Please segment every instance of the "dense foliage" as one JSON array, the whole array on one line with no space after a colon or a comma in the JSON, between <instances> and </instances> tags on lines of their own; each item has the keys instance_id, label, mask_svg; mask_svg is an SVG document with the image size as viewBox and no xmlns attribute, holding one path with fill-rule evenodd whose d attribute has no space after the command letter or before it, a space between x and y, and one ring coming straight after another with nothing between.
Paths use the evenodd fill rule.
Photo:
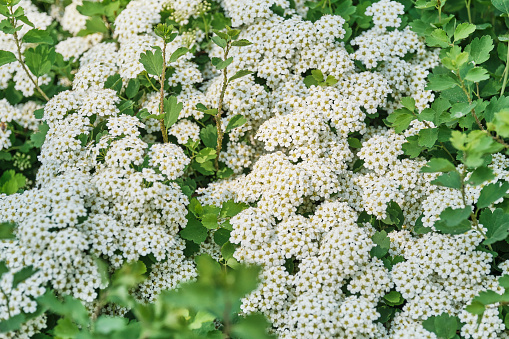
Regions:
<instances>
[{"instance_id":1,"label":"dense foliage","mask_svg":"<svg viewBox=\"0 0 509 339\"><path fill-rule=\"evenodd\" d=\"M509 338L509 330L509 138L509 96L505 96L509 73L509 0L354 1L350 0L130 0L0 0L0 331L5 338Z\"/></svg>"}]
</instances>

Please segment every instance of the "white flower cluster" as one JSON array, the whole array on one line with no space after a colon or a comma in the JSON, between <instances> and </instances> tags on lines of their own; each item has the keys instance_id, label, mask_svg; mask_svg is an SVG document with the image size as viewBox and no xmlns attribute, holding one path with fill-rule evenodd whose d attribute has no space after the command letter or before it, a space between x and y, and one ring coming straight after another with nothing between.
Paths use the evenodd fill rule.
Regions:
<instances>
[{"instance_id":1,"label":"white flower cluster","mask_svg":"<svg viewBox=\"0 0 509 339\"><path fill-rule=\"evenodd\" d=\"M408 27L402 30L387 31L388 27L400 27L401 19L397 16L403 13L403 5L390 0L381 0L367 7L365 14L372 17L375 25L372 29L362 33L357 37L353 39L351 43L358 48L353 55L354 59L362 61L368 69L373 68L379 65L379 72L384 75L393 90L392 96L395 99L389 110L395 109L400 99L405 96L412 96L416 101L416 107L420 110L426 108L429 102L433 101L434 97L432 92L424 89L426 84L425 80L428 74L428 70L439 64L438 50L427 50L423 41ZM407 61L401 59L414 52L417 56Z\"/></svg>"},{"instance_id":2,"label":"white flower cluster","mask_svg":"<svg viewBox=\"0 0 509 339\"><path fill-rule=\"evenodd\" d=\"M327 15L313 23L303 19L303 0L292 11L287 0L224 1L219 2L235 26L245 26L240 35L254 44L232 50L233 63L227 68L230 76L245 68L256 73L229 83L224 98L223 128L235 116L241 114L248 122L230 132L226 149L218 156L236 175L196 190L200 203L218 206L231 199L251 206L230 219L232 229L229 241L237 246L233 256L238 262L263 265L260 286L242 300L242 313L263 312L273 323L273 332L282 338L436 338L421 325L426 318L446 312L460 317L466 324L461 331L465 337L488 338L503 335L497 308L490 309L479 328L464 308L478 292L489 289L501 290L490 270L493 255L475 249L483 239L476 230L455 237L434 232L420 236L412 232L420 215L424 226L432 227L445 207L463 207L463 202L452 190L431 185L436 175L419 172L425 159L401 159L404 140L426 126L414 120L406 134L397 134L390 128L367 126L367 121L381 110L392 112L401 96L412 96L421 110L434 98L423 87L428 70L436 64L436 55L426 50L422 41L409 29L399 29L402 4L386 0L371 5L365 13L373 17L375 27L352 40L353 49L340 41L345 34L343 17ZM163 43L151 32L167 2L160 0L132 0L114 22L116 43L71 38L57 47L81 63L71 89L54 96L44 107L44 121L50 126L40 155L41 167L37 175L36 189L0 198L0 221L16 222L16 239L1 241L0 257L11 271L0 282L11 297L12 312L32 312L34 300L49 285L62 295L69 294L91 303L104 285L94 257L105 259L113 269L148 256L155 258L147 280L133 292L140 301L153 301L162 289L172 289L197 275L193 261L184 255L185 243L177 233L186 226L188 198L175 181L187 175L191 160L181 146L200 139L203 113L195 109L197 103L217 108L223 76L208 67L202 73L190 53L167 65L173 68L168 83L183 88L177 97L184 107L168 134L176 143L157 143L161 127L156 119L141 119L121 112L118 93L103 86L109 76L119 73L124 85L143 71L139 54ZM404 260L392 266L373 256L375 228L358 218L387 219L387 210L394 202L400 207L405 220L401 230L390 232L390 256L401 256ZM378 303L393 289L407 300L401 312L382 326ZM169 5L183 22L196 15L205 1L174 0ZM305 86L304 73L319 69L325 78L332 75L338 82L330 86ZM75 8L83 2L76 0L66 7L62 25L76 36L69 23L75 19L77 28L85 24ZM508 178L509 158L495 154L491 166L498 182ZM137 103L151 114L159 114L159 91L145 94ZM39 270L34 276L13 288L8 286L13 273L29 266ZM20 111L35 109L34 103L14 107L0 100L9 120L23 121ZM220 250L208 236L199 251L220 259ZM467 205L474 205L483 186L467 187ZM167 55L190 42L181 36L167 46ZM274 5L282 7L289 18L278 17L269 8ZM9 147L8 132L0 131L0 147ZM7 318L6 302L0 296L0 319ZM222 51L215 46L208 51L211 57L220 56ZM43 326L43 320L33 321L26 331ZM355 59L363 62L367 70L356 68ZM1 85L11 78L2 76Z\"/></svg>"},{"instance_id":3,"label":"white flower cluster","mask_svg":"<svg viewBox=\"0 0 509 339\"><path fill-rule=\"evenodd\" d=\"M91 36L86 47L75 47L81 39L75 38L57 48L70 48L68 57L79 58L80 66L71 90L56 94L44 107L44 119L49 128L39 159L42 165L37 175L36 187L23 193L0 197L0 221L16 222L15 240L2 240L0 259L6 263L10 271L2 276L2 285L6 294L0 301L0 320L23 312L30 313L35 311L35 299L45 292L44 286L49 286L61 295L71 295L88 303L96 301L98 289L105 288L96 256L106 260L114 270L124 264L150 255L157 261L147 281L135 291L136 297L143 301L154 300L162 289L174 288L197 275L194 262L183 255L184 243L177 234L186 224L188 198L173 180L181 176L189 160L179 146L172 144L156 144L152 146L142 140L142 133L146 135L145 124L136 117L121 113L118 107L120 99L115 91L103 87L108 76L118 73L127 79L137 76L141 69L137 68L140 50L121 55L139 41L149 49L151 44L161 44L151 34L152 24L158 21L162 2L146 1L133 1L118 18L117 32L121 41L119 47L112 43L103 43ZM32 112L39 107L31 102L13 106L1 100L2 122L14 121L29 129L37 125ZM173 132L179 136L189 135L194 141L199 130L190 120L181 119ZM15 272L29 266L37 270L36 274L13 288L9 285ZM172 66L186 78L190 69L197 70L197 66L184 57ZM45 325L40 320L27 322L17 335L27 336ZM134 18L143 18L144 10L151 14L146 31L131 31L136 25ZM0 137L2 148L10 146L8 131L1 130ZM190 84L201 81L201 76L194 76L186 83ZM130 57L129 64L122 62L122 57ZM178 41L168 50L179 48ZM5 307L9 302L10 312Z\"/></svg>"},{"instance_id":4,"label":"white flower cluster","mask_svg":"<svg viewBox=\"0 0 509 339\"><path fill-rule=\"evenodd\" d=\"M175 21L183 25L188 24L189 20L191 17L195 18L202 14L210 9L210 4L205 0L171 0L167 4L172 12L170 18Z\"/></svg>"},{"instance_id":5,"label":"white flower cluster","mask_svg":"<svg viewBox=\"0 0 509 339\"><path fill-rule=\"evenodd\" d=\"M263 265L260 286L243 300L242 312L263 312L273 323L275 333L281 338L437 338L422 327L422 320L445 312L466 318L465 306L481 291L498 287L495 277L490 275L491 255L474 249L483 239L476 230L457 237L432 233L424 236L414 235L412 231L417 219L424 214L423 223L429 227L444 208L429 204L436 199L455 201L452 191L430 184L437 175L419 172L426 163L425 159L401 159L405 137L417 134L425 125L415 120L404 134L396 134L393 129L365 126L366 117L381 109L391 112L403 96L414 97L418 111L424 109L433 98L424 88L428 69L436 64L438 56L426 50L423 42L409 29L398 30L402 5L393 1L384 1L370 6L367 15L373 15L376 27L354 39L352 44L360 47L350 54L344 45L327 39L330 34L342 35L341 31L322 35L309 33L321 29L294 16L287 20L273 17L257 21L240 34L250 41L254 44L235 52L232 71L245 68L255 71L272 90L255 100L249 94L257 85L252 78L246 77L231 85L225 96L228 117L242 113L248 123L233 131L233 138L222 158L236 173L240 173L238 162L245 162L243 174L198 190L200 202L217 206L230 199L252 205L229 220L233 228L229 241L238 245L233 257L239 261ZM404 261L389 269L380 259L369 256L375 245L371 238L376 230L367 223L356 224L361 212L382 220L387 218L387 209L394 201L401 209L405 220L403 230L390 233L391 255L403 257ZM401 293L408 302L386 327L376 321L381 317L376 305L392 288ZM325 76L332 75L339 81L330 87L304 87L301 74L311 69L319 69ZM481 329L465 326L464 335L478 338L499 336L503 328L493 315ZM212 78L205 87L208 104L215 106L221 77ZM499 180L506 178L507 156L496 155L491 165ZM377 71L360 71L353 66L356 59L363 61L368 68L376 67L381 60L385 62ZM360 134L361 148L352 150L346 139L354 133ZM231 148L244 146L252 148L251 158L239 152L237 162ZM322 22L343 22L341 18L323 16ZM468 203L475 203L481 188L474 187L477 193ZM360 169L353 167L358 160L364 163ZM219 50L213 49L211 54L219 56ZM254 101L257 105L242 109ZM288 268L289 262L295 264L296 268ZM214 251L203 245L203 251ZM397 100L389 101L388 94Z\"/></svg>"}]
</instances>

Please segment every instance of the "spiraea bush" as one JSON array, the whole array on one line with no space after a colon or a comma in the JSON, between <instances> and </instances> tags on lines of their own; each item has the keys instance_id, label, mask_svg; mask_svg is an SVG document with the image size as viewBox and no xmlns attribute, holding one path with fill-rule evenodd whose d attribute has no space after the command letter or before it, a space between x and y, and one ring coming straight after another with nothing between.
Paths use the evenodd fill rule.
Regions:
<instances>
[{"instance_id":1,"label":"spiraea bush","mask_svg":"<svg viewBox=\"0 0 509 339\"><path fill-rule=\"evenodd\" d=\"M6 338L509 338L509 203L509 99L504 95L509 73L508 0L389 1L211 0L52 1L0 0L0 223L0 333Z\"/></svg>"}]
</instances>

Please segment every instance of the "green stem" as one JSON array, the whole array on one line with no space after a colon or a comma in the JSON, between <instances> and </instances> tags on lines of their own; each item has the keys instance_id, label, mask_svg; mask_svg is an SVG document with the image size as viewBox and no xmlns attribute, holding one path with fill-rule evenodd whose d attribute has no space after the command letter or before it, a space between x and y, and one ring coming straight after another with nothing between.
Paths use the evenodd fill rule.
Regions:
<instances>
[{"instance_id":1,"label":"green stem","mask_svg":"<svg viewBox=\"0 0 509 339\"><path fill-rule=\"evenodd\" d=\"M456 163L456 159L454 157L448 150L443 142L439 142L441 146L441 147L449 156L452 159L453 163ZM430 125L428 121L425 120L421 121L425 124L426 128L430 129L434 128L434 127ZM418 118L418 116L414 111L410 112L414 115L414 117Z\"/></svg>"},{"instance_id":2,"label":"green stem","mask_svg":"<svg viewBox=\"0 0 509 339\"><path fill-rule=\"evenodd\" d=\"M209 24L206 19L203 12L202 12L200 16L201 16L204 24L205 34L205 36L208 42L209 38L210 39L208 35L209 35Z\"/></svg>"},{"instance_id":3,"label":"green stem","mask_svg":"<svg viewBox=\"0 0 509 339\"><path fill-rule=\"evenodd\" d=\"M471 4L471 0L465 0L466 7L468 16L469 23L472 23L471 12L470 6Z\"/></svg>"},{"instance_id":4,"label":"green stem","mask_svg":"<svg viewBox=\"0 0 509 339\"><path fill-rule=\"evenodd\" d=\"M216 124L217 128L217 144L216 149L215 168L217 172L219 169L219 155L221 151L222 147L222 143L224 134L222 128L222 123L221 119L223 104L224 97L227 87L228 83L227 78L227 66L223 70L223 82L220 95L218 106L218 111L215 117ZM229 41L224 51L224 60L228 59L228 54L231 45Z\"/></svg>"},{"instance_id":5,"label":"green stem","mask_svg":"<svg viewBox=\"0 0 509 339\"><path fill-rule=\"evenodd\" d=\"M23 59L21 52L21 43L18 36L16 30L13 34L13 35L17 49L17 53L18 53L17 59L32 83L33 83L36 89L43 98L47 101L49 101L49 98L41 88L39 87L38 82L38 78L34 79L34 78L24 62ZM16 20L13 18L11 18L11 23L15 28L16 24ZM11 16L13 14L12 7L9 7L9 12L10 10Z\"/></svg>"},{"instance_id":6,"label":"green stem","mask_svg":"<svg viewBox=\"0 0 509 339\"><path fill-rule=\"evenodd\" d=\"M509 70L509 46L508 44L506 60L506 65L504 71L504 75L503 82L500 95L501 98L504 93L507 82Z\"/></svg>"},{"instance_id":7,"label":"green stem","mask_svg":"<svg viewBox=\"0 0 509 339\"><path fill-rule=\"evenodd\" d=\"M230 303L227 299L225 302L225 306L223 316L223 334L225 339L230 339L231 337L231 328L230 313L231 307Z\"/></svg>"},{"instance_id":8,"label":"green stem","mask_svg":"<svg viewBox=\"0 0 509 339\"><path fill-rule=\"evenodd\" d=\"M165 79L166 63L166 43L167 42L163 41L163 48L162 52L163 60L163 64L162 73L160 79L160 114L164 114L164 83ZM164 122L164 118L159 121L160 123L160 127L162 134L164 143L168 143L168 136L166 127Z\"/></svg>"},{"instance_id":9,"label":"green stem","mask_svg":"<svg viewBox=\"0 0 509 339\"><path fill-rule=\"evenodd\" d=\"M505 148L509 148L509 144L508 144L501 138L492 134L484 128L484 127L475 112L475 108L471 109L471 113L476 123L480 129L482 131L485 133L495 141L499 143L505 147ZM467 97L469 104L472 104L472 100L468 91L460 74L459 70L457 70L456 75L461 83L461 87L463 91ZM509 47L508 50L509 51Z\"/></svg>"},{"instance_id":10,"label":"green stem","mask_svg":"<svg viewBox=\"0 0 509 339\"><path fill-rule=\"evenodd\" d=\"M464 207L467 207L466 198L465 187L466 167L465 165L461 174L461 190L462 200ZM484 239L487 239L487 236L479 225L476 214L472 211L471 211L470 215L474 228L482 235ZM491 245L487 245L489 249L493 251ZM464 153L464 158L466 157Z\"/></svg>"},{"instance_id":11,"label":"green stem","mask_svg":"<svg viewBox=\"0 0 509 339\"><path fill-rule=\"evenodd\" d=\"M151 81L146 72L144 72L144 74L147 80L150 84L151 86L156 92L159 91L154 85Z\"/></svg>"},{"instance_id":12,"label":"green stem","mask_svg":"<svg viewBox=\"0 0 509 339\"><path fill-rule=\"evenodd\" d=\"M7 312L7 313L10 319L12 317L11 314L10 309L9 298L3 289L0 286L0 290L1 292L4 296L6 300Z\"/></svg>"}]
</instances>

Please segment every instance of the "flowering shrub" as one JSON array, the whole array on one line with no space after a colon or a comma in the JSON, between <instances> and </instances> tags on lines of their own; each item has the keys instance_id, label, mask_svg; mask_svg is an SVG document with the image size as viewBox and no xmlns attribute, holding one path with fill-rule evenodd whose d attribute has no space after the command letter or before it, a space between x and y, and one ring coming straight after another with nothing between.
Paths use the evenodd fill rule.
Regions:
<instances>
[{"instance_id":1,"label":"flowering shrub","mask_svg":"<svg viewBox=\"0 0 509 339\"><path fill-rule=\"evenodd\" d=\"M506 38L499 35L509 8L505 1L493 0L493 5L463 3L329 0L307 2L294 0L216 1L191 0L73 1L68 4L0 0L2 50L0 54L1 89L0 186L0 330L6 338L56 337L71 338L508 338L507 243L509 224L508 104L504 93L509 71ZM492 24L480 24L489 15Z\"/></svg>"}]
</instances>

